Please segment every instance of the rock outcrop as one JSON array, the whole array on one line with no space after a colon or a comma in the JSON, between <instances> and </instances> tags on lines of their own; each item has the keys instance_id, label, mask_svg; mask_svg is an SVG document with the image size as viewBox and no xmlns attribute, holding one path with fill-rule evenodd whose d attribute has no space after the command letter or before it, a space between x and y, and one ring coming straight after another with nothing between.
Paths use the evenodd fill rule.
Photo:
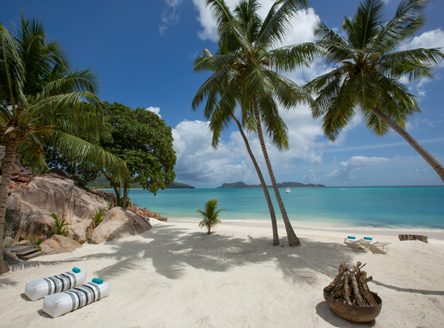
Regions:
<instances>
[{"instance_id":1,"label":"rock outcrop","mask_svg":"<svg viewBox=\"0 0 444 328\"><path fill-rule=\"evenodd\" d=\"M71 223L66 228L69 237L81 243L85 242L89 236L87 230L92 230L92 219L98 209L108 207L108 203L102 198L77 187L71 179L54 173L49 173L41 177L35 177L30 183L12 191L8 198L5 222L5 234L12 237L16 240L47 236L54 223L54 219L50 216L53 212L60 218L65 218L67 223Z\"/></svg>"},{"instance_id":2,"label":"rock outcrop","mask_svg":"<svg viewBox=\"0 0 444 328\"><path fill-rule=\"evenodd\" d=\"M70 238L59 235L53 235L51 238L44 241L40 244L40 248L43 253L47 255L61 253L72 252L78 248L83 246L81 244L74 240Z\"/></svg>"},{"instance_id":3,"label":"rock outcrop","mask_svg":"<svg viewBox=\"0 0 444 328\"><path fill-rule=\"evenodd\" d=\"M108 212L103 219L102 223L93 231L92 236L89 242L92 244L97 244L106 241L110 241L119 238L139 234L151 229L151 225L148 220L134 213L125 210L119 207L115 207Z\"/></svg>"},{"instance_id":4,"label":"rock outcrop","mask_svg":"<svg viewBox=\"0 0 444 328\"><path fill-rule=\"evenodd\" d=\"M69 225L65 226L67 233L66 237L54 235L48 240L41 244L42 251L47 254L52 254L67 251L71 251L75 249L74 245L81 244L87 242L96 243L141 233L152 228L148 217L164 220L161 216L146 209L140 209L133 203L127 211L117 206L107 212L101 224L96 227L93 218L100 209L108 209L111 202L115 202L115 194L100 190L90 190L84 187L82 180L69 178L61 169L52 169L47 174L30 178L28 183L22 182L19 188L11 190L7 203L4 230L5 236L13 238L15 241L26 240L53 235L54 218L50 214L55 213L59 219L64 218ZM18 171L23 169L17 168L14 172ZM74 241L71 244L68 240Z\"/></svg>"}]
</instances>

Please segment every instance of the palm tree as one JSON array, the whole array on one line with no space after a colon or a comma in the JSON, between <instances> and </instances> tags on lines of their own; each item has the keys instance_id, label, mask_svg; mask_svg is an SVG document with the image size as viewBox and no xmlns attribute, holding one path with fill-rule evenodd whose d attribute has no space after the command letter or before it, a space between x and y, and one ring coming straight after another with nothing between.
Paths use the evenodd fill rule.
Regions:
<instances>
[{"instance_id":1,"label":"palm tree","mask_svg":"<svg viewBox=\"0 0 444 328\"><path fill-rule=\"evenodd\" d=\"M273 246L279 245L279 238L275 213L273 204L266 184L261 171L252 151L241 124L234 114L234 108L225 108L229 110L224 113L229 117L221 117L219 111L215 112L215 106L211 106L212 102L209 100L213 98L209 95L206 108L204 115L206 119L210 120L210 128L213 133L212 146L216 150L223 130L228 126L228 122L225 123L225 121L232 119L238 127L240 133L247 149L247 151L252 161L259 179L266 199L270 215L272 225L273 243L272 241ZM202 56L199 56L194 63L195 67L198 67L200 62L207 57L213 56L209 50L205 49ZM192 107L195 112L203 99L197 99L193 99ZM227 49L221 44L219 44L219 54L226 54ZM220 96L221 89L215 89L213 93L213 97ZM251 129L255 129L253 125Z\"/></svg>"},{"instance_id":2,"label":"palm tree","mask_svg":"<svg viewBox=\"0 0 444 328\"><path fill-rule=\"evenodd\" d=\"M227 50L226 54L210 56L202 60L194 67L194 71L209 71L216 72L200 87L193 101L197 104L207 98L206 110L215 110L214 116L221 121L222 126L227 126L236 105L240 106L242 112L243 124L248 126L249 130L257 133L278 204L285 224L289 245L298 246L300 242L293 230L280 195L266 148L262 128L262 123L274 144L280 149L288 149L287 127L279 115L278 103L287 110L301 102L313 103L310 96L296 84L278 73L279 70L291 70L302 65L306 65L320 52L318 47L313 44L294 45L271 49L277 44L283 41L290 25L290 21L297 15L297 11L307 7L309 1L299 0L277 0L271 8L266 18L262 21L257 12L260 6L258 0L241 0L233 13L223 0L206 0L206 4L211 7L218 26L219 44L223 44ZM250 123L254 123L254 129Z\"/></svg>"},{"instance_id":3,"label":"palm tree","mask_svg":"<svg viewBox=\"0 0 444 328\"><path fill-rule=\"evenodd\" d=\"M211 229L219 223L221 223L221 222L218 218L220 212L226 210L224 209L216 210L218 201L215 199L210 199L205 205L205 210L203 211L197 208L197 212L201 214L203 218L203 220L199 222L199 227L205 227L209 230L207 232L209 236L211 233Z\"/></svg>"},{"instance_id":4,"label":"palm tree","mask_svg":"<svg viewBox=\"0 0 444 328\"><path fill-rule=\"evenodd\" d=\"M353 118L359 112L368 128L380 137L388 132L390 127L402 136L432 167L444 183L444 170L440 163L411 136L404 130L408 117L420 111L416 98L398 79L403 76L408 76L411 81L421 78L431 78L432 65L444 58L444 54L437 49L417 49L396 51L402 42L413 36L414 32L424 25L425 20L422 14L428 1L424 0L404 0L400 2L394 18L384 25L382 14L385 0L362 0L353 19L345 17L342 27L347 37L344 38L328 28L321 21L316 28L315 33L321 39L316 43L327 50L325 58L327 63L336 67L330 72L316 78L305 85L306 90L317 93L316 104L312 113L315 118L323 116L323 128L325 135L334 142L340 132Z\"/></svg>"},{"instance_id":5,"label":"palm tree","mask_svg":"<svg viewBox=\"0 0 444 328\"><path fill-rule=\"evenodd\" d=\"M22 14L19 26L15 26L13 35L0 23L0 135L2 144L5 145L5 155L2 162L2 179L0 187L0 274L9 271L2 255L3 231L8 190L12 171L12 165L17 148L31 150L44 164L41 137L54 137L61 152L81 160L90 161L99 167L114 168L115 174L123 179L127 171L125 163L116 157L89 143L68 133L95 123L100 124L100 114L98 110L86 111L82 105L85 100L94 103L99 99L95 95L97 87L94 74L87 70L69 70L69 66L64 54L57 42L47 40L43 25L34 19L30 21L25 19Z\"/></svg>"}]
</instances>

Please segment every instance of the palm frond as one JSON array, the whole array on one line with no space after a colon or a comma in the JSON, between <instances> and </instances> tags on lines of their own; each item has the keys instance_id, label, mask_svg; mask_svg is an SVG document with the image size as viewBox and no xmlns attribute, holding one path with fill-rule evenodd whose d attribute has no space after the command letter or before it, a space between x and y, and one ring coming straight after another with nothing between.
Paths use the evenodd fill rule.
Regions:
<instances>
[{"instance_id":1,"label":"palm frond","mask_svg":"<svg viewBox=\"0 0 444 328\"><path fill-rule=\"evenodd\" d=\"M308 1L304 0L277 0L269 11L263 23L256 42L259 47L269 47L284 41L285 35L288 31L291 25L291 20L296 16L298 11L302 9L306 9L308 6Z\"/></svg>"},{"instance_id":2,"label":"palm frond","mask_svg":"<svg viewBox=\"0 0 444 328\"><path fill-rule=\"evenodd\" d=\"M380 63L381 71L393 78L399 78L404 75L408 76L410 81L416 80L423 77L430 78L432 77L433 68L432 64L437 64L444 58L444 54L438 49L431 49L417 48L419 49L414 49L396 52L387 54L381 57Z\"/></svg>"},{"instance_id":3,"label":"palm frond","mask_svg":"<svg viewBox=\"0 0 444 328\"><path fill-rule=\"evenodd\" d=\"M314 61L316 57L326 54L326 51L320 46L310 42L300 44L287 46L275 49L269 52L267 57L268 57L271 63L271 67L286 71L288 70L292 70L298 67L303 66L309 67L309 64Z\"/></svg>"},{"instance_id":4,"label":"palm frond","mask_svg":"<svg viewBox=\"0 0 444 328\"><path fill-rule=\"evenodd\" d=\"M111 173L114 182L124 182L127 178L129 173L127 168L125 162L115 155L105 151L100 147L92 144L82 139L66 133L60 132L55 140L55 144L62 153L68 158L79 161L86 161L94 164L99 170L103 170Z\"/></svg>"},{"instance_id":5,"label":"palm frond","mask_svg":"<svg viewBox=\"0 0 444 328\"><path fill-rule=\"evenodd\" d=\"M404 0L400 2L394 18L389 21L382 29L381 31L371 44L369 48L374 49L378 52L385 54L394 50L396 46L410 37L421 27L425 24L425 19L422 14L426 5L430 2L427 0Z\"/></svg>"},{"instance_id":6,"label":"palm frond","mask_svg":"<svg viewBox=\"0 0 444 328\"><path fill-rule=\"evenodd\" d=\"M331 30L327 28L323 22L319 22L316 26L314 32L315 36L322 38L317 41L317 45L323 48L327 51L327 55L325 55L325 60L328 65L332 65L337 64L349 59L357 60L354 49L348 45L347 41L338 34Z\"/></svg>"}]
</instances>

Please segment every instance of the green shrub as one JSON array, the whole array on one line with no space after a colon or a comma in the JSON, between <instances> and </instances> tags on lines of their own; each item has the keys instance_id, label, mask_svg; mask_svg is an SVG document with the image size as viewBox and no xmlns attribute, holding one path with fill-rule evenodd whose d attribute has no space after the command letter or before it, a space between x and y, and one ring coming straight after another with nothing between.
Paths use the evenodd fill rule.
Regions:
<instances>
[{"instance_id":1,"label":"green shrub","mask_svg":"<svg viewBox=\"0 0 444 328\"><path fill-rule=\"evenodd\" d=\"M98 212L95 212L95 216L93 217L93 221L96 228L100 223L101 223L105 215L104 214L105 210L101 208L100 207Z\"/></svg>"},{"instance_id":2,"label":"green shrub","mask_svg":"<svg viewBox=\"0 0 444 328\"><path fill-rule=\"evenodd\" d=\"M218 201L215 199L210 199L205 205L205 210L203 211L199 209L196 211L199 213L203 216L203 220L199 223L199 227L206 227L208 230L207 234L211 234L211 228L215 226L219 223L221 223L221 222L218 218L220 212L225 210L226 209L221 209L216 211Z\"/></svg>"},{"instance_id":3,"label":"green shrub","mask_svg":"<svg viewBox=\"0 0 444 328\"><path fill-rule=\"evenodd\" d=\"M67 235L67 232L65 228L64 227L68 225L70 225L70 223L65 223L66 218L58 219L58 218L56 214L52 213L51 216L54 218L55 222L53 229L54 234L65 236Z\"/></svg>"}]
</instances>

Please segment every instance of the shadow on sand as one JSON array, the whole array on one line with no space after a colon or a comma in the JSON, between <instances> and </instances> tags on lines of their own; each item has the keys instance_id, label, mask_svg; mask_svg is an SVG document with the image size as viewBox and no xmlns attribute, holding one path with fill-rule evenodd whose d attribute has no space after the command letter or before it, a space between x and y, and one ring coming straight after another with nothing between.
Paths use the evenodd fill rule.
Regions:
<instances>
[{"instance_id":1,"label":"shadow on sand","mask_svg":"<svg viewBox=\"0 0 444 328\"><path fill-rule=\"evenodd\" d=\"M156 272L170 279L177 279L181 277L185 266L217 272L223 272L232 268L254 263L275 262L285 276L296 281L310 282L314 279L313 271L328 275L333 278L337 273L337 268L340 262L348 262L354 257L349 249L337 243L321 243L309 239L301 238L302 247L277 247L271 245L271 238L239 238L216 234L208 235L202 232L194 232L175 226L156 226L141 235L147 241L133 240L124 240L108 242L116 251L112 253L94 253L71 261L81 260L85 261L104 258L115 258L116 263L95 272L95 274L105 280L123 275L128 271L139 268L141 263L147 260L151 260ZM323 260L308 254L317 250L322 253Z\"/></svg>"},{"instance_id":2,"label":"shadow on sand","mask_svg":"<svg viewBox=\"0 0 444 328\"><path fill-rule=\"evenodd\" d=\"M439 295L444 296L444 291L432 290L426 290L414 289L397 287L392 285L385 284L381 282L374 280L373 279L372 283L377 284L376 285L395 290L401 292L413 293L427 295Z\"/></svg>"},{"instance_id":3,"label":"shadow on sand","mask_svg":"<svg viewBox=\"0 0 444 328\"><path fill-rule=\"evenodd\" d=\"M330 324L335 327L342 327L346 328L351 327L374 327L377 319L372 321L368 323L359 323L351 322L340 317L333 312L329 307L327 301L319 302L316 308L316 312L322 319Z\"/></svg>"}]
</instances>

